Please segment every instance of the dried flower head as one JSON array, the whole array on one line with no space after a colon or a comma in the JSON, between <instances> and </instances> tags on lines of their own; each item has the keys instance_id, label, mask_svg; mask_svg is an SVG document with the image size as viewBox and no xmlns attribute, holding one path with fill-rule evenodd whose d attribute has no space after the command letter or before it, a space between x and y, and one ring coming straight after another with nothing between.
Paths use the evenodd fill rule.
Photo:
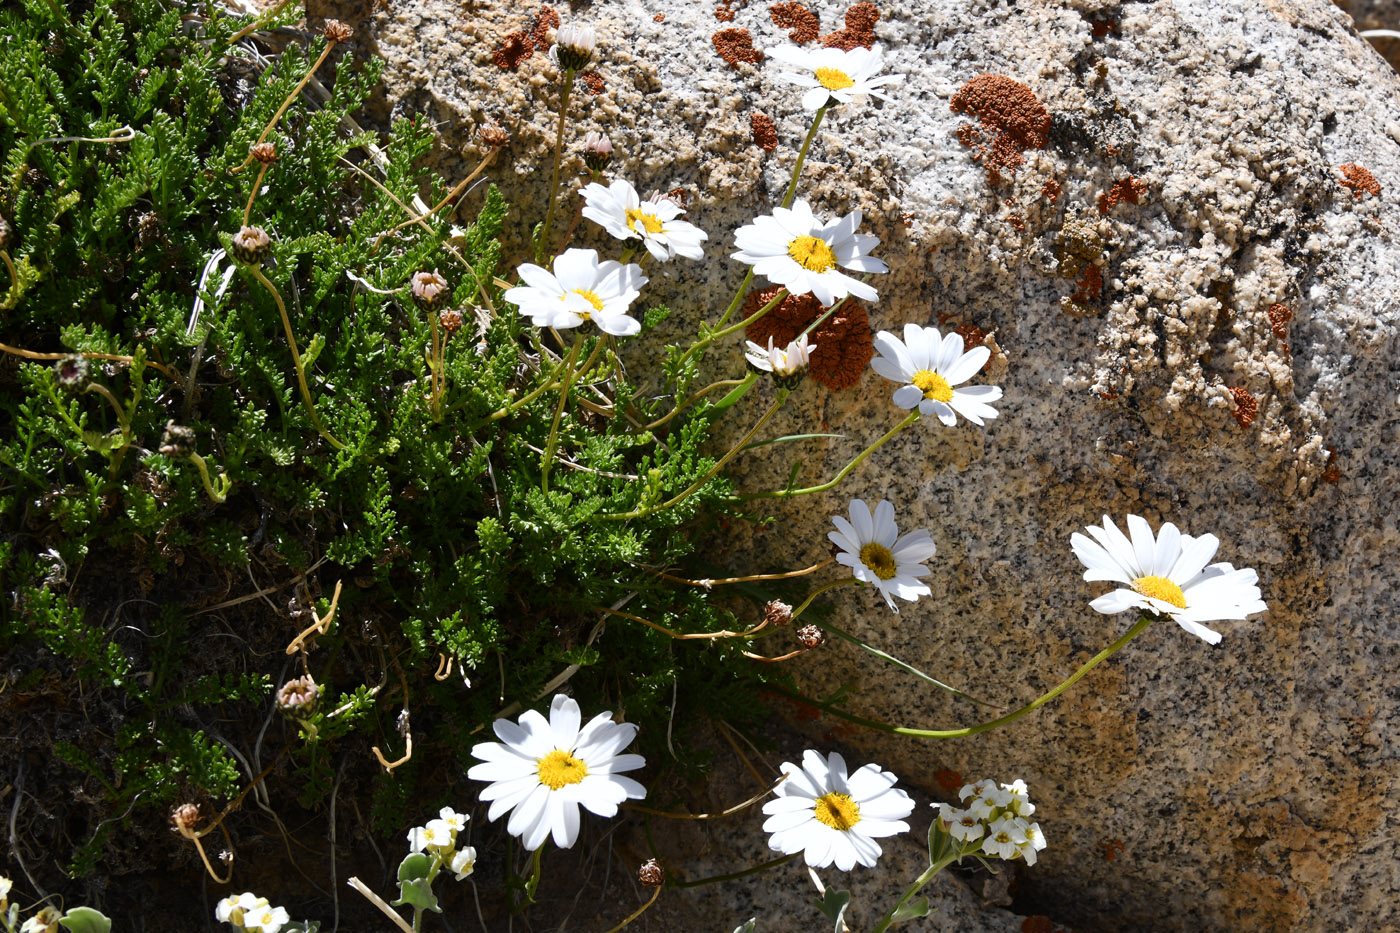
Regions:
<instances>
[{"instance_id":1,"label":"dried flower head","mask_svg":"<svg viewBox=\"0 0 1400 933\"><path fill-rule=\"evenodd\" d=\"M586 67L592 59L597 45L597 34L593 26L569 24L558 29L555 44L550 48L549 56L558 66L568 71L578 71Z\"/></svg>"},{"instance_id":2,"label":"dried flower head","mask_svg":"<svg viewBox=\"0 0 1400 933\"><path fill-rule=\"evenodd\" d=\"M4 217L0 215L0 250L8 247L12 231L12 227Z\"/></svg>"},{"instance_id":3,"label":"dried flower head","mask_svg":"<svg viewBox=\"0 0 1400 933\"><path fill-rule=\"evenodd\" d=\"M277 152L275 144L271 142L261 142L251 147L250 152L251 158L263 165L268 165L275 161L277 157Z\"/></svg>"},{"instance_id":4,"label":"dried flower head","mask_svg":"<svg viewBox=\"0 0 1400 933\"><path fill-rule=\"evenodd\" d=\"M308 714L319 699L320 693L319 688L309 673L288 681L277 691L275 703L280 711L291 714Z\"/></svg>"},{"instance_id":5,"label":"dried flower head","mask_svg":"<svg viewBox=\"0 0 1400 933\"><path fill-rule=\"evenodd\" d=\"M613 152L613 147L609 138L605 135L591 131L585 135L584 146L584 161L586 166L591 172L596 174L602 172L612 160Z\"/></svg>"},{"instance_id":6,"label":"dried flower head","mask_svg":"<svg viewBox=\"0 0 1400 933\"><path fill-rule=\"evenodd\" d=\"M826 643L827 639L826 633L815 624L809 624L796 629L796 637L803 648L809 650L821 647Z\"/></svg>"},{"instance_id":7,"label":"dried flower head","mask_svg":"<svg viewBox=\"0 0 1400 933\"><path fill-rule=\"evenodd\" d=\"M510 135L504 128L497 124L487 124L479 127L477 131L477 136L480 141L493 148L503 148L510 143Z\"/></svg>"},{"instance_id":8,"label":"dried flower head","mask_svg":"<svg viewBox=\"0 0 1400 933\"><path fill-rule=\"evenodd\" d=\"M446 333L450 336L460 330L464 324L464 315L459 309L444 309L439 316L439 322Z\"/></svg>"},{"instance_id":9,"label":"dried flower head","mask_svg":"<svg viewBox=\"0 0 1400 933\"><path fill-rule=\"evenodd\" d=\"M178 459L188 456L194 440L194 431L188 427L179 425L175 421L169 420L164 430L158 452L163 455L174 459Z\"/></svg>"},{"instance_id":10,"label":"dried flower head","mask_svg":"<svg viewBox=\"0 0 1400 933\"><path fill-rule=\"evenodd\" d=\"M435 270L431 272L422 271L414 274L411 279L411 293L416 304L425 310L432 310L447 293L447 281Z\"/></svg>"},{"instance_id":11,"label":"dried flower head","mask_svg":"<svg viewBox=\"0 0 1400 933\"><path fill-rule=\"evenodd\" d=\"M170 817L171 824L177 831L192 830L200 817L200 809L198 805L193 803L184 803L173 808Z\"/></svg>"},{"instance_id":12,"label":"dried flower head","mask_svg":"<svg viewBox=\"0 0 1400 933\"><path fill-rule=\"evenodd\" d=\"M59 386L67 390L76 391L80 390L86 386L89 373L89 365L87 359L79 354L70 354L56 361L54 365L55 376Z\"/></svg>"},{"instance_id":13,"label":"dried flower head","mask_svg":"<svg viewBox=\"0 0 1400 933\"><path fill-rule=\"evenodd\" d=\"M243 226L232 238L230 246L231 251L238 260L250 265L259 265L264 261L271 249L271 239L262 227Z\"/></svg>"},{"instance_id":14,"label":"dried flower head","mask_svg":"<svg viewBox=\"0 0 1400 933\"><path fill-rule=\"evenodd\" d=\"M765 606L764 615L764 624L769 626L778 627L784 626L790 623L793 617L793 607L780 600L772 600Z\"/></svg>"},{"instance_id":15,"label":"dried flower head","mask_svg":"<svg viewBox=\"0 0 1400 933\"><path fill-rule=\"evenodd\" d=\"M336 43L345 42L353 36L354 32L350 26L338 20L327 19L322 33L328 42Z\"/></svg>"},{"instance_id":16,"label":"dried flower head","mask_svg":"<svg viewBox=\"0 0 1400 933\"><path fill-rule=\"evenodd\" d=\"M640 883L645 886L652 887L659 887L665 883L665 870L655 858L647 860L639 869L637 876Z\"/></svg>"}]
</instances>

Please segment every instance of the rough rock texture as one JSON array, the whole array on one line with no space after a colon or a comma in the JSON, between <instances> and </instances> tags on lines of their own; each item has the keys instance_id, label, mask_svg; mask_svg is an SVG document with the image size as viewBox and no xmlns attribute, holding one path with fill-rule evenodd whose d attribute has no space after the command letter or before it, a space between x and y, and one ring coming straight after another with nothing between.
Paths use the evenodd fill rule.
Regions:
<instances>
[{"instance_id":1,"label":"rough rock texture","mask_svg":"<svg viewBox=\"0 0 1400 933\"><path fill-rule=\"evenodd\" d=\"M1357 31L1386 30L1400 32L1400 0L1335 0L1336 4L1353 18ZM1367 38L1393 66L1400 70L1400 38L1392 36L1377 36Z\"/></svg>"},{"instance_id":2,"label":"rough rock texture","mask_svg":"<svg viewBox=\"0 0 1400 933\"><path fill-rule=\"evenodd\" d=\"M1394 858L1400 646L1395 491L1400 488L1400 250L1400 79L1324 0L1208 0L901 3L882 7L875 34L908 79L893 102L831 115L815 142L801 190L826 213L861 208L891 267L869 312L873 328L898 329L905 321L976 325L1000 347L987 377L1006 389L1000 417L986 429L919 424L873 455L837 493L774 507L776 527L734 530L720 557L738 570L772 570L776 554L801 567L824 553L827 518L853 494L896 501L904 528L928 527L939 546L927 598L895 617L870 590L836 590L834 621L927 671L1008 708L1030 701L1119 634L1131 620L1095 615L1067 540L1083 524L1131 512L1222 537L1221 559L1257 568L1270 613L1226 625L1215 649L1168 623L1158 624L1058 701L1008 728L975 738L937 742L891 738L782 709L824 748L836 740L937 794L936 771L1029 781L1050 846L1035 869L1014 871L1015 908L1088 930L1397 928L1400 865ZM559 12L596 25L605 34L601 94L576 97L571 172L585 130L604 129L618 148L617 170L644 191L684 189L693 220L711 232L705 264L674 262L657 270L649 298L672 303L682 324L726 303L742 271L730 259L733 229L779 199L808 120L770 62L724 64L710 40L718 29L747 29L757 50L787 40L763 4L622 0ZM387 57L390 107L439 125L443 174L460 178L480 156L473 129L498 120L515 139L489 173L518 205L539 205L545 189L557 83L542 49L509 71L492 61L507 34L532 32L536 9L502 1L398 0L353 20L360 40ZM770 448L734 462L741 489L775 489L800 457L803 483L828 476L897 419L888 384L870 372L855 389L835 395L808 382L773 423L776 434L829 429L847 438ZM851 686L851 711L910 725L947 729L981 717L842 645L803 658L796 675L810 696ZM992 186L949 100L979 74L1000 74L1026 85L1053 116L1048 141ZM751 112L772 117L780 144L769 153L754 143ZM846 3L808 3L824 34L840 28ZM1342 164L1366 167L1381 194L1343 188ZM802 906L761 929L815 929ZM739 370L737 349L710 356L717 369ZM574 243L609 248L586 224ZM517 247L535 215L516 214Z\"/></svg>"}]
</instances>

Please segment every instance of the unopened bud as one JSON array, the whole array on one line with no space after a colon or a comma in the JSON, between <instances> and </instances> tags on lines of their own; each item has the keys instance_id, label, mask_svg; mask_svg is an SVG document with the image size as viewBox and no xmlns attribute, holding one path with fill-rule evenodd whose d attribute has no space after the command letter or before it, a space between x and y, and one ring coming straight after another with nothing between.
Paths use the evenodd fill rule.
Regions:
<instances>
[{"instance_id":1,"label":"unopened bud","mask_svg":"<svg viewBox=\"0 0 1400 933\"><path fill-rule=\"evenodd\" d=\"M3 216L0 216L0 250L8 247L12 231L12 227Z\"/></svg>"},{"instance_id":2,"label":"unopened bud","mask_svg":"<svg viewBox=\"0 0 1400 933\"><path fill-rule=\"evenodd\" d=\"M550 56L560 67L570 71L577 71L586 67L592 59L597 43L597 34L592 26L569 24L558 29L556 36L556 43L551 49Z\"/></svg>"},{"instance_id":3,"label":"unopened bud","mask_svg":"<svg viewBox=\"0 0 1400 933\"><path fill-rule=\"evenodd\" d=\"M435 270L431 272L419 272L414 274L411 279L411 292L414 300L420 308L430 311L439 303L447 291L447 281Z\"/></svg>"},{"instance_id":4,"label":"unopened bud","mask_svg":"<svg viewBox=\"0 0 1400 933\"><path fill-rule=\"evenodd\" d=\"M263 228L244 226L232 237L230 250L237 259L247 264L257 266L265 260L271 249L271 239Z\"/></svg>"},{"instance_id":5,"label":"unopened bud","mask_svg":"<svg viewBox=\"0 0 1400 933\"><path fill-rule=\"evenodd\" d=\"M780 600L772 600L765 606L764 615L764 624L769 626L778 627L784 626L790 623L793 617L793 610L792 606Z\"/></svg>"},{"instance_id":6,"label":"unopened bud","mask_svg":"<svg viewBox=\"0 0 1400 933\"><path fill-rule=\"evenodd\" d=\"M200 809L198 805L193 803L187 803L176 806L171 812L170 820L176 831L191 830L200 819Z\"/></svg>"},{"instance_id":7,"label":"unopened bud","mask_svg":"<svg viewBox=\"0 0 1400 933\"><path fill-rule=\"evenodd\" d=\"M506 130L497 124L487 124L478 128L477 135L482 142L493 148L503 148L510 143L510 135Z\"/></svg>"},{"instance_id":8,"label":"unopened bud","mask_svg":"<svg viewBox=\"0 0 1400 933\"><path fill-rule=\"evenodd\" d=\"M336 43L344 42L353 36L353 29L343 22L333 19L328 19L323 30L323 35L329 42Z\"/></svg>"},{"instance_id":9,"label":"unopened bud","mask_svg":"<svg viewBox=\"0 0 1400 933\"><path fill-rule=\"evenodd\" d=\"M264 165L268 165L275 161L277 157L277 153L275 144L271 142L262 142L251 147L250 152L251 158Z\"/></svg>"},{"instance_id":10,"label":"unopened bud","mask_svg":"<svg viewBox=\"0 0 1400 933\"><path fill-rule=\"evenodd\" d=\"M464 324L464 315L459 309L446 309L441 312L439 316L439 322L446 333L450 336L460 330Z\"/></svg>"},{"instance_id":11,"label":"unopened bud","mask_svg":"<svg viewBox=\"0 0 1400 933\"><path fill-rule=\"evenodd\" d=\"M639 868L637 876L640 883L645 886L652 887L659 887L665 883L665 871L656 859L650 859Z\"/></svg>"},{"instance_id":12,"label":"unopened bud","mask_svg":"<svg viewBox=\"0 0 1400 933\"><path fill-rule=\"evenodd\" d=\"M193 430L185 426L178 425L175 421L169 420L164 430L158 452L163 455L175 459L187 457L193 445L194 435Z\"/></svg>"},{"instance_id":13,"label":"unopened bud","mask_svg":"<svg viewBox=\"0 0 1400 933\"><path fill-rule=\"evenodd\" d=\"M277 692L275 701L278 708L285 713L296 715L304 715L310 712L318 700L320 694L319 687L308 673L307 675L287 681Z\"/></svg>"},{"instance_id":14,"label":"unopened bud","mask_svg":"<svg viewBox=\"0 0 1400 933\"><path fill-rule=\"evenodd\" d=\"M587 168L594 174L602 172L611 162L613 154L613 147L608 137L599 133L591 131L586 136L584 142L584 161Z\"/></svg>"},{"instance_id":15,"label":"unopened bud","mask_svg":"<svg viewBox=\"0 0 1400 933\"><path fill-rule=\"evenodd\" d=\"M827 639L826 633L816 625L807 625L796 629L796 637L803 648L809 650L821 647L826 643Z\"/></svg>"},{"instance_id":16,"label":"unopened bud","mask_svg":"<svg viewBox=\"0 0 1400 933\"><path fill-rule=\"evenodd\" d=\"M89 364L86 358L79 354L70 354L56 361L54 367L55 377L59 386L64 389L72 391L78 391L86 387L89 371Z\"/></svg>"}]
</instances>

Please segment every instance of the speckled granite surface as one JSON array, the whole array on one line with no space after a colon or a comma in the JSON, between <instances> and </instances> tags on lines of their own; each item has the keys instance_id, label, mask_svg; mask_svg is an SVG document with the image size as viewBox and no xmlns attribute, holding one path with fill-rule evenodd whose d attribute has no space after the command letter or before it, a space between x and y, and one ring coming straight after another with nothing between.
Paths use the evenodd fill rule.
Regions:
<instances>
[{"instance_id":1,"label":"speckled granite surface","mask_svg":"<svg viewBox=\"0 0 1400 933\"><path fill-rule=\"evenodd\" d=\"M920 424L874 456L839 493L774 508L779 524L717 543L737 571L768 570L799 541L792 567L822 556L829 517L853 494L894 500L907 527L928 527L938 545L928 598L894 617L872 591L838 591L838 622L931 673L1008 707L1031 700L1120 633L1131 620L1097 616L1067 542L1083 524L1130 511L1223 539L1220 559L1258 569L1269 614L1223 627L1218 648L1162 623L1041 713L974 741L893 740L825 720L792 724L821 742L839 740L932 792L938 770L1030 781L1051 848L1017 880L1023 901L1080 930L1397 929L1400 865L1394 857L1400 645L1395 494L1400 488L1400 250L1400 79L1324 0L1200 0L943 3L883 3L875 34L909 78L894 103L834 115L818 134L803 191L827 213L862 207L891 267L869 312L873 327L966 322L994 334L1002 416L986 429ZM621 0L559 9L604 31L603 93L581 97L578 130L605 129L620 151L619 170L643 190L685 188L693 220L711 233L706 263L662 266L650 296L675 304L677 321L726 302L742 271L732 260L732 230L779 198L807 119L770 64L726 66L710 40L720 28L747 28L759 49L785 40L764 4ZM497 120L515 135L507 157L488 172L522 203L544 196L555 76L540 52L508 71L492 61L507 33L530 30L535 7L495 1L402 0L375 14L338 9L388 61L389 109L436 121L444 173L458 177L476 161L475 126ZM735 477L746 491L782 486L792 457L802 458L804 482L829 475L897 418L888 383L869 372L856 390L835 394L805 383L775 423L776 433L827 429L847 437L737 459ZM956 134L966 120L948 106L959 87L985 71L1025 83L1055 118L1050 141L995 187ZM851 710L914 725L943 728L975 722L976 715L840 646L800 662L798 679L811 695L852 686ZM1095 301L1064 270L1068 238L1097 247L1103 290ZM841 27L846 2L810 3L824 34ZM769 153L754 143L751 114L771 117L780 143ZM1365 166L1381 193L1344 188L1341 165ZM1142 194L1099 212L1099 198L1133 178ZM710 358L717 370L740 368L735 351ZM577 245L604 245L586 229Z\"/></svg>"}]
</instances>

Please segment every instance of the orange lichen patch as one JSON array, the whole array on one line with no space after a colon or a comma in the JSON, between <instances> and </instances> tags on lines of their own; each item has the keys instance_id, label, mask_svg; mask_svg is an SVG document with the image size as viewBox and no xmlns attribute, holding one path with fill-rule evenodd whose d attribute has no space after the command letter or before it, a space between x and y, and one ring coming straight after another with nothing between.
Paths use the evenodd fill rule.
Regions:
<instances>
[{"instance_id":1,"label":"orange lichen patch","mask_svg":"<svg viewBox=\"0 0 1400 933\"><path fill-rule=\"evenodd\" d=\"M1097 843L1098 847L1104 850L1104 861L1112 861L1125 852L1125 847L1121 840L1115 838Z\"/></svg>"},{"instance_id":2,"label":"orange lichen patch","mask_svg":"<svg viewBox=\"0 0 1400 933\"><path fill-rule=\"evenodd\" d=\"M1100 267L1093 263L1088 263L1082 276L1076 283L1076 290L1071 297L1071 301L1078 305L1082 305L1092 301L1097 301L1101 295L1103 284L1102 272Z\"/></svg>"},{"instance_id":3,"label":"orange lichen patch","mask_svg":"<svg viewBox=\"0 0 1400 933\"><path fill-rule=\"evenodd\" d=\"M834 391L850 388L858 384L874 353L873 342L866 310L860 303L849 299L809 334L808 339L817 348L811 352L809 376ZM765 348L771 336L774 346L784 346L793 340L825 311L816 298L809 293L801 296L788 296L774 309L746 328L746 337ZM772 286L749 294L742 309L746 318L753 315L775 297L781 287Z\"/></svg>"},{"instance_id":4,"label":"orange lichen patch","mask_svg":"<svg viewBox=\"0 0 1400 933\"><path fill-rule=\"evenodd\" d=\"M1111 390L1107 390L1099 394L1101 398L1106 401L1111 401L1115 400L1119 397L1117 393Z\"/></svg>"},{"instance_id":5,"label":"orange lichen patch","mask_svg":"<svg viewBox=\"0 0 1400 933\"><path fill-rule=\"evenodd\" d=\"M1290 351L1287 342L1288 332L1288 325L1293 315L1292 310L1282 303L1275 303L1269 307L1267 312L1272 332L1281 341L1285 341L1283 347L1286 352Z\"/></svg>"},{"instance_id":6,"label":"orange lichen patch","mask_svg":"<svg viewBox=\"0 0 1400 933\"><path fill-rule=\"evenodd\" d=\"M772 20L777 27L790 30L788 39L796 44L803 44L815 40L819 34L819 21L817 16L799 2L784 2L771 5L769 10Z\"/></svg>"},{"instance_id":7,"label":"orange lichen patch","mask_svg":"<svg viewBox=\"0 0 1400 933\"><path fill-rule=\"evenodd\" d=\"M979 118L980 127L968 123L958 128L956 135L960 142L975 150L974 158L986 166L989 185L999 185L1002 172L1013 170L1025 161L1023 153L1027 150L1044 148L1051 122L1049 113L1028 87L1006 76L981 73L964 85L951 99L951 108L954 112L973 114Z\"/></svg>"},{"instance_id":8,"label":"orange lichen patch","mask_svg":"<svg viewBox=\"0 0 1400 933\"><path fill-rule=\"evenodd\" d=\"M603 93L606 88L604 79L595 71L588 71L579 75L579 79L585 84L590 94L595 96Z\"/></svg>"},{"instance_id":9,"label":"orange lichen patch","mask_svg":"<svg viewBox=\"0 0 1400 933\"><path fill-rule=\"evenodd\" d=\"M1006 221L1016 230L1019 232L1025 232L1025 223L1023 218L1018 214L1009 214Z\"/></svg>"},{"instance_id":10,"label":"orange lichen patch","mask_svg":"<svg viewBox=\"0 0 1400 933\"><path fill-rule=\"evenodd\" d=\"M1348 163L1340 166L1340 171L1345 178L1339 183L1352 191L1354 198L1360 198L1365 193L1369 193L1374 196L1379 197L1381 193L1381 188L1378 182L1370 171L1361 165L1353 163Z\"/></svg>"},{"instance_id":11,"label":"orange lichen patch","mask_svg":"<svg viewBox=\"0 0 1400 933\"><path fill-rule=\"evenodd\" d=\"M662 23L665 19L665 13L658 13L653 16L653 21L657 23Z\"/></svg>"},{"instance_id":12,"label":"orange lichen patch","mask_svg":"<svg viewBox=\"0 0 1400 933\"><path fill-rule=\"evenodd\" d=\"M822 46L838 48L849 51L857 47L872 48L876 38L872 29L881 16L878 10L873 4L866 2L858 2L849 8L844 18L846 28L821 38Z\"/></svg>"},{"instance_id":13,"label":"orange lichen patch","mask_svg":"<svg viewBox=\"0 0 1400 933\"><path fill-rule=\"evenodd\" d=\"M1242 429L1246 429L1258 416L1258 403L1254 396L1242 387L1229 387L1235 402L1235 408L1232 413L1234 418Z\"/></svg>"},{"instance_id":14,"label":"orange lichen patch","mask_svg":"<svg viewBox=\"0 0 1400 933\"><path fill-rule=\"evenodd\" d=\"M534 25L530 32L530 39L535 50L544 53L548 51L550 45L549 38L549 30L558 28L560 24L560 19L556 11L548 6L542 6L536 16Z\"/></svg>"},{"instance_id":15,"label":"orange lichen patch","mask_svg":"<svg viewBox=\"0 0 1400 933\"><path fill-rule=\"evenodd\" d=\"M987 332L971 322L963 322L953 330L962 338L965 351L982 345L987 335Z\"/></svg>"},{"instance_id":16,"label":"orange lichen patch","mask_svg":"<svg viewBox=\"0 0 1400 933\"><path fill-rule=\"evenodd\" d=\"M946 793L956 793L964 783L961 773L954 770L943 769L934 772L934 779L938 786Z\"/></svg>"},{"instance_id":17,"label":"orange lichen patch","mask_svg":"<svg viewBox=\"0 0 1400 933\"><path fill-rule=\"evenodd\" d=\"M531 57L534 50L532 40L525 32L514 32L505 36L501 44L493 54L493 60L498 67L507 70L516 70L521 63Z\"/></svg>"},{"instance_id":18,"label":"orange lichen patch","mask_svg":"<svg viewBox=\"0 0 1400 933\"><path fill-rule=\"evenodd\" d=\"M718 0L714 14L716 19L723 22L731 22L735 19L737 11L745 5L746 0Z\"/></svg>"},{"instance_id":19,"label":"orange lichen patch","mask_svg":"<svg viewBox=\"0 0 1400 933\"><path fill-rule=\"evenodd\" d=\"M1042 196L1046 198L1050 203L1057 203L1062 190L1061 185L1056 179L1051 178L1046 180L1042 188Z\"/></svg>"},{"instance_id":20,"label":"orange lichen patch","mask_svg":"<svg viewBox=\"0 0 1400 933\"><path fill-rule=\"evenodd\" d=\"M1329 455L1325 470L1322 476L1322 481L1330 484L1334 484L1338 482L1340 478L1340 470L1335 464L1337 457L1335 447L1326 447Z\"/></svg>"},{"instance_id":21,"label":"orange lichen patch","mask_svg":"<svg viewBox=\"0 0 1400 933\"><path fill-rule=\"evenodd\" d=\"M770 118L762 113L755 112L750 114L751 132L756 144L765 151L771 151L778 146L778 138L775 126Z\"/></svg>"},{"instance_id":22,"label":"orange lichen patch","mask_svg":"<svg viewBox=\"0 0 1400 933\"><path fill-rule=\"evenodd\" d=\"M1118 19L1110 17L1103 18L1089 18L1092 38L1102 38L1111 35L1116 36L1120 35L1120 25Z\"/></svg>"},{"instance_id":23,"label":"orange lichen patch","mask_svg":"<svg viewBox=\"0 0 1400 933\"><path fill-rule=\"evenodd\" d=\"M752 37L748 30L740 28L727 28L712 34L712 42L718 54L731 68L738 69L740 62L758 63L764 60L763 52L754 48L752 44Z\"/></svg>"},{"instance_id":24,"label":"orange lichen patch","mask_svg":"<svg viewBox=\"0 0 1400 933\"><path fill-rule=\"evenodd\" d=\"M1131 175L1126 178L1115 182L1107 193L1100 194L1097 199L1097 207L1100 214L1108 214L1121 200L1131 204L1138 204L1142 195L1147 191L1146 183Z\"/></svg>"}]
</instances>

